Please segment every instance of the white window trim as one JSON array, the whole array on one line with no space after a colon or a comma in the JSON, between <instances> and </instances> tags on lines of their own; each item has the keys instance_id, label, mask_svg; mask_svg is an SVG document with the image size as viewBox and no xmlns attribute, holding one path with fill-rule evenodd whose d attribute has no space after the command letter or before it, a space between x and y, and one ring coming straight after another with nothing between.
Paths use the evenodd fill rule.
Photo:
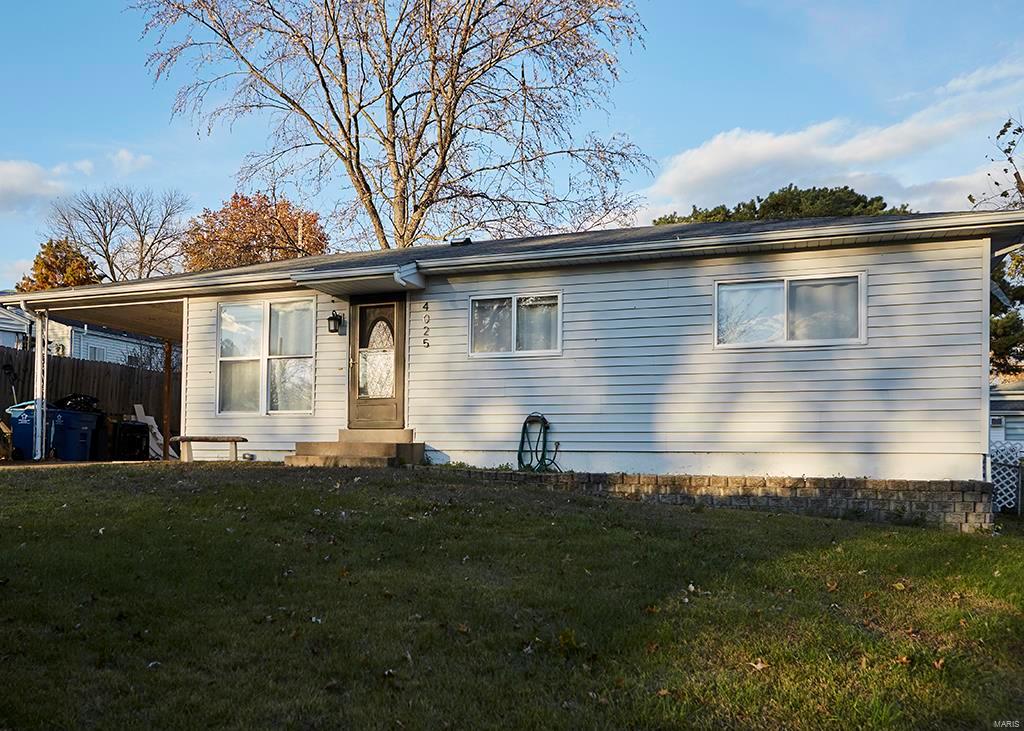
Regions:
<instances>
[{"instance_id":1,"label":"white window trim","mask_svg":"<svg viewBox=\"0 0 1024 731\"><path fill-rule=\"evenodd\" d=\"M318 318L317 297L302 296L261 300L238 299L217 301L215 309L216 315L215 358L215 401L216 415L228 417L239 416L262 416L271 417L283 415L312 415L315 410L316 384L316 354ZM310 302L313 310L312 342L309 356L273 356L269 354L270 328L270 305L293 302ZM313 363L313 374L311 393L311 408L307 410L280 410L270 411L269 406L269 361L284 358L308 358ZM221 307L233 305L262 305L261 338L260 354L256 356L232 356L224 357L220 356L221 336ZM254 411L222 411L220 398L221 386L221 362L246 362L255 360L259 362L260 395L258 409Z\"/></svg>"},{"instance_id":2,"label":"white window trim","mask_svg":"<svg viewBox=\"0 0 1024 731\"><path fill-rule=\"evenodd\" d=\"M867 345L867 275L865 271L853 271L836 273L783 276L772 276L741 279L723 279L714 281L712 324L713 346L714 350L738 350L804 348L859 345ZM845 339L789 340L789 287L791 281L840 279L856 277L858 281L858 337ZM719 343L718 338L718 317L719 291L721 285L768 283L781 282L783 286L783 340L752 343Z\"/></svg>"},{"instance_id":3,"label":"white window trim","mask_svg":"<svg viewBox=\"0 0 1024 731\"><path fill-rule=\"evenodd\" d=\"M532 358L539 357L556 357L562 355L563 303L561 289L536 292L522 292L503 294L474 295L469 298L468 315L468 336L467 341L468 357L472 359ZM557 315L556 348L548 350L517 350L517 309L518 300L530 297L555 297L557 301ZM483 352L477 353L473 351L473 302L478 301L512 299L512 323L511 342L512 350L503 352Z\"/></svg>"}]
</instances>

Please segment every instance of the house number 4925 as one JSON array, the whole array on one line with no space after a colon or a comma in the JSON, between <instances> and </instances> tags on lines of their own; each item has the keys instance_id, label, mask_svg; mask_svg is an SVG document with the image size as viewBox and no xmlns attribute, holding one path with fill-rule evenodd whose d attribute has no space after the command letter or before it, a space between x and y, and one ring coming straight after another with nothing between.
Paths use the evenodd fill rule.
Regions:
<instances>
[{"instance_id":1,"label":"house number 4925","mask_svg":"<svg viewBox=\"0 0 1024 731\"><path fill-rule=\"evenodd\" d=\"M422 342L425 349L430 347L429 335L430 329L429 325L431 318L429 312L429 303L425 301L422 305L422 315L423 337Z\"/></svg>"}]
</instances>

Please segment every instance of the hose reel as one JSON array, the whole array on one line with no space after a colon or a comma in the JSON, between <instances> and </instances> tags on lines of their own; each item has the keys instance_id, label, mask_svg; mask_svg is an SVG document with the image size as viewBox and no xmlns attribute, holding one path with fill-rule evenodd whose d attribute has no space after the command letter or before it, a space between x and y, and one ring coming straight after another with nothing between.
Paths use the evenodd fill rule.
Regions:
<instances>
[{"instance_id":1,"label":"hose reel","mask_svg":"<svg viewBox=\"0 0 1024 731\"><path fill-rule=\"evenodd\" d=\"M548 433L550 429L550 423L542 413L534 412L526 417L522 426L517 458L519 470L537 472L562 472L556 461L558 450L557 442L553 455L548 456Z\"/></svg>"}]
</instances>

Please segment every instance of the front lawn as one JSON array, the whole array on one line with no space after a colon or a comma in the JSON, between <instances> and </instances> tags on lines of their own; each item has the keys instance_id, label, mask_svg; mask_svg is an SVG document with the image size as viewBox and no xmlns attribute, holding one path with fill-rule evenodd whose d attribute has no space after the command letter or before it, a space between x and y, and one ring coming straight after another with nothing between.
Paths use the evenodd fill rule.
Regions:
<instances>
[{"instance_id":1,"label":"front lawn","mask_svg":"<svg viewBox=\"0 0 1024 731\"><path fill-rule=\"evenodd\" d=\"M0 728L105 726L110 727L665 728L670 727L809 728L991 726L999 720L1024 720L1024 532L1014 523L995 538L760 513L637 504L530 488L478 487L431 473L300 470L258 465L154 466L0 470Z\"/></svg>"}]
</instances>

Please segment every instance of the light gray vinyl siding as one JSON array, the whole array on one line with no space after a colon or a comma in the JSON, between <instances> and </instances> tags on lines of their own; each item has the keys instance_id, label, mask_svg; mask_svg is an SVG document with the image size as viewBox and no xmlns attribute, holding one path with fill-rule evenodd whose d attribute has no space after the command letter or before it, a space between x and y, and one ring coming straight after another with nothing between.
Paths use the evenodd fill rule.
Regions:
<instances>
[{"instance_id":1,"label":"light gray vinyl siding","mask_svg":"<svg viewBox=\"0 0 1024 731\"><path fill-rule=\"evenodd\" d=\"M162 347L150 341L129 336L83 328L75 327L72 332L72 343L73 357L122 364L126 364L129 355L137 355L142 348L162 354ZM91 352L103 357L91 358ZM102 353L95 353L97 348ZM159 362L158 356L155 362Z\"/></svg>"},{"instance_id":2,"label":"light gray vinyl siding","mask_svg":"<svg viewBox=\"0 0 1024 731\"><path fill-rule=\"evenodd\" d=\"M260 459L280 459L293 452L296 441L334 441L347 421L347 338L327 332L326 319L334 309L345 311L345 305L328 296L309 291L308 296L317 298L314 380L314 408L312 414L217 414L217 302L261 301L293 298L302 294L197 298L189 298L187 305L187 346L185 354L185 413L183 433L190 436L235 435L248 438L249 442L240 446L239 453L253 453ZM227 453L223 445L195 444L194 451L196 459L223 459Z\"/></svg>"},{"instance_id":3,"label":"light gray vinyl siding","mask_svg":"<svg viewBox=\"0 0 1024 731\"><path fill-rule=\"evenodd\" d=\"M1004 420L1004 437L1005 441L1024 441L1024 416L1006 416Z\"/></svg>"},{"instance_id":4,"label":"light gray vinyl siding","mask_svg":"<svg viewBox=\"0 0 1024 731\"><path fill-rule=\"evenodd\" d=\"M877 474L880 464L902 464L941 462L952 472L974 471L987 442L986 241L904 244L872 248L826 249L730 258L692 259L429 279L427 290L410 295L408 413L410 425L440 460L453 455L483 464L513 459L523 418L532 411L542 411L553 423L551 438L560 442L563 465L580 469L595 465L648 464L627 458L640 454L750 454L819 455L803 462L825 470L830 455L851 455L835 462L848 474ZM713 348L713 284L716 280L865 272L867 278L867 344L725 350ZM467 355L469 297L474 296L559 291L563 302L562 355L549 357L471 358ZM429 306L428 347L423 342L423 303ZM663 471L672 461L648 461Z\"/></svg>"}]
</instances>

